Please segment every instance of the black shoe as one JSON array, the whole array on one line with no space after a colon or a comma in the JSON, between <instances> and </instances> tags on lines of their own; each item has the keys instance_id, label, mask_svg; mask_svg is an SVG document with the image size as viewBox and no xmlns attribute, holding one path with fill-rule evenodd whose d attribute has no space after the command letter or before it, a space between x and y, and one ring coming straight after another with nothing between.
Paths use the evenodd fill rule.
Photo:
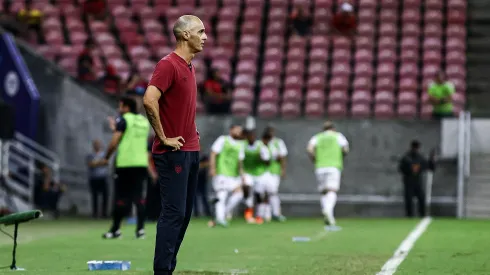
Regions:
<instances>
[{"instance_id":1,"label":"black shoe","mask_svg":"<svg viewBox=\"0 0 490 275\"><path fill-rule=\"evenodd\" d=\"M101 236L105 239L118 239L122 236L122 232L121 234L120 230L116 230L118 231L112 232L110 231L102 235L104 236Z\"/></svg>"},{"instance_id":2,"label":"black shoe","mask_svg":"<svg viewBox=\"0 0 490 275\"><path fill-rule=\"evenodd\" d=\"M145 239L146 233L145 235L145 230L143 229L139 229L141 230L136 231L136 238L139 239Z\"/></svg>"}]
</instances>

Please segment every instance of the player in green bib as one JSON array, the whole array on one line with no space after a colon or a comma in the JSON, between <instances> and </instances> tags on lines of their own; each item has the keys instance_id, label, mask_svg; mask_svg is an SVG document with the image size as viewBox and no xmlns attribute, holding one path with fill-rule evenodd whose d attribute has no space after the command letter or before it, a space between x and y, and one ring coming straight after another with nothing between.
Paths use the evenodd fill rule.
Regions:
<instances>
[{"instance_id":1,"label":"player in green bib","mask_svg":"<svg viewBox=\"0 0 490 275\"><path fill-rule=\"evenodd\" d=\"M324 125L324 131L313 136L310 140L307 147L307 151L311 159L315 165L315 172L318 182L318 190L322 193L321 202L322 213L325 215L325 229L331 231L336 231L342 229L336 225L334 214L334 210L337 199L337 195L340 185L341 173L343 169L344 156L349 152L349 144L344 135L336 131L332 122L328 121Z\"/></svg>"},{"instance_id":2,"label":"player in green bib","mask_svg":"<svg viewBox=\"0 0 490 275\"><path fill-rule=\"evenodd\" d=\"M430 83L428 88L429 100L433 106L433 118L453 117L453 113L454 105L453 107L452 97L455 92L454 85L450 82L445 80L445 75L441 70L437 75L434 81Z\"/></svg>"},{"instance_id":3,"label":"player in green bib","mask_svg":"<svg viewBox=\"0 0 490 275\"><path fill-rule=\"evenodd\" d=\"M282 215L281 208L281 203L278 194L280 182L285 177L286 173L286 168L288 151L286 146L283 140L275 136L275 129L270 126L265 129L265 133L269 134L271 137L269 144L269 146L275 153L271 161L270 168L270 179L267 183L266 188L268 193L270 205L271 213L266 213L266 221L268 218L272 213L272 219L279 221L284 221L287 219Z\"/></svg>"},{"instance_id":4,"label":"player in green bib","mask_svg":"<svg viewBox=\"0 0 490 275\"><path fill-rule=\"evenodd\" d=\"M231 214L233 210L243 198L242 183L242 178L243 172L242 163L245 157L244 150L244 143L240 140L242 133L242 127L238 125L231 125L229 135L222 135L214 142L211 148L210 161L210 174L213 178L213 188L216 194L217 200L215 207L215 222L210 225L216 225L227 226L226 216Z\"/></svg>"},{"instance_id":5,"label":"player in green bib","mask_svg":"<svg viewBox=\"0 0 490 275\"><path fill-rule=\"evenodd\" d=\"M145 218L145 203L143 194L144 184L148 176L149 157L148 146L148 139L150 132L150 125L148 120L142 115L137 113L137 106L136 101L130 98L121 98L119 108L121 116L116 119L114 127L114 132L105 157L106 163L117 147L117 153L115 163L116 170L115 195L116 204L113 213L113 225L109 231L102 236L108 239L121 237L120 227L121 221L130 210L133 203L137 207L137 219L136 238L145 238L144 226Z\"/></svg>"},{"instance_id":6,"label":"player in green bib","mask_svg":"<svg viewBox=\"0 0 490 275\"><path fill-rule=\"evenodd\" d=\"M269 149L262 141L256 139L255 130L247 130L245 135L246 139L245 150L245 158L243 164L245 176L244 177L244 188L248 190L245 202L246 206L245 214L245 218L248 223L263 223L263 212L266 206L260 203L257 208L257 218L254 218L254 213L253 209L254 205L254 199L253 195L260 184L268 179L269 172L268 171L271 157Z\"/></svg>"}]
</instances>

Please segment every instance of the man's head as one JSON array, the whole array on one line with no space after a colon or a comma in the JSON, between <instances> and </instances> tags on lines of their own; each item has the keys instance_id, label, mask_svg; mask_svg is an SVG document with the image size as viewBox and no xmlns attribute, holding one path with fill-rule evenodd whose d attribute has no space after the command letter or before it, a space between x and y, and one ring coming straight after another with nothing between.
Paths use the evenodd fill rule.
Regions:
<instances>
[{"instance_id":1,"label":"man's head","mask_svg":"<svg viewBox=\"0 0 490 275\"><path fill-rule=\"evenodd\" d=\"M413 152L418 152L420 148L421 145L419 141L418 140L414 140L411 142L410 149Z\"/></svg>"},{"instance_id":2,"label":"man's head","mask_svg":"<svg viewBox=\"0 0 490 275\"><path fill-rule=\"evenodd\" d=\"M435 82L440 84L444 82L445 80L445 74L442 70L440 71L436 74L435 81Z\"/></svg>"},{"instance_id":3,"label":"man's head","mask_svg":"<svg viewBox=\"0 0 490 275\"><path fill-rule=\"evenodd\" d=\"M326 121L323 125L323 129L324 131L331 130L335 130L335 127L332 121Z\"/></svg>"},{"instance_id":4,"label":"man's head","mask_svg":"<svg viewBox=\"0 0 490 275\"><path fill-rule=\"evenodd\" d=\"M124 114L129 112L133 113L137 113L137 105L135 100L131 98L127 97L124 97L120 99L119 104L119 110L120 114Z\"/></svg>"},{"instance_id":5,"label":"man's head","mask_svg":"<svg viewBox=\"0 0 490 275\"><path fill-rule=\"evenodd\" d=\"M251 143L255 142L256 138L255 131L254 129L246 129L248 130L244 130L244 135L247 141L251 144Z\"/></svg>"},{"instance_id":6,"label":"man's head","mask_svg":"<svg viewBox=\"0 0 490 275\"><path fill-rule=\"evenodd\" d=\"M173 32L177 42L177 47L182 47L190 51L191 55L202 51L205 42L207 38L203 22L197 17L192 15L184 15L179 17L175 23L173 28Z\"/></svg>"},{"instance_id":7,"label":"man's head","mask_svg":"<svg viewBox=\"0 0 490 275\"><path fill-rule=\"evenodd\" d=\"M97 140L93 140L92 144L93 150L98 152L99 151L102 149L102 144L100 140L96 139Z\"/></svg>"},{"instance_id":8,"label":"man's head","mask_svg":"<svg viewBox=\"0 0 490 275\"><path fill-rule=\"evenodd\" d=\"M236 139L240 139L242 135L242 130L243 132L242 126L235 124L231 126L230 125L229 133L232 138Z\"/></svg>"},{"instance_id":9,"label":"man's head","mask_svg":"<svg viewBox=\"0 0 490 275\"><path fill-rule=\"evenodd\" d=\"M269 143L272 139L272 134L271 136L270 132L266 131L265 130L262 136L262 140L264 144L268 145Z\"/></svg>"},{"instance_id":10,"label":"man's head","mask_svg":"<svg viewBox=\"0 0 490 275\"><path fill-rule=\"evenodd\" d=\"M349 3L349 2L345 2L341 4L340 8L340 12L343 14L347 14L347 15L352 13L353 12L353 8L352 4Z\"/></svg>"},{"instance_id":11,"label":"man's head","mask_svg":"<svg viewBox=\"0 0 490 275\"><path fill-rule=\"evenodd\" d=\"M264 131L264 132L269 134L271 137L272 139L275 135L275 129L274 127L269 125L269 126L266 127Z\"/></svg>"}]
</instances>

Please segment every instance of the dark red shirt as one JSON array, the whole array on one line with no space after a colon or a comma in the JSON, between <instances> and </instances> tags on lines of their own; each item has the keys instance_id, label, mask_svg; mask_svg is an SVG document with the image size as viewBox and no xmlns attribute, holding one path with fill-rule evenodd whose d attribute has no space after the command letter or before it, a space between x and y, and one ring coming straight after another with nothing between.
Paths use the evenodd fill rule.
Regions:
<instances>
[{"instance_id":1,"label":"dark red shirt","mask_svg":"<svg viewBox=\"0 0 490 275\"><path fill-rule=\"evenodd\" d=\"M332 21L332 25L339 31L342 33L347 33L351 32L355 30L357 26L356 17L352 14L348 14L338 13L336 14L335 14Z\"/></svg>"},{"instance_id":2,"label":"dark red shirt","mask_svg":"<svg viewBox=\"0 0 490 275\"><path fill-rule=\"evenodd\" d=\"M152 76L149 84L158 88L162 93L159 103L159 114L163 129L166 137L171 138L181 136L185 139L184 146L179 150L184 151L200 151L199 138L195 122L196 114L196 109L197 89L194 66L190 65L182 58L174 53L170 53L158 62ZM167 152L169 148L162 145L159 139L155 137L152 148L152 152L156 154Z\"/></svg>"}]
</instances>

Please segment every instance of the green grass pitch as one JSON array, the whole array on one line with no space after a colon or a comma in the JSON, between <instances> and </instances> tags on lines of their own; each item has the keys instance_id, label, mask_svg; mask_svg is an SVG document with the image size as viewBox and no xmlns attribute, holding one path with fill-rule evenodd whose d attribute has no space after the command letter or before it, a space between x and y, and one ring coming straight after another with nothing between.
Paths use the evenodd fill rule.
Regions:
<instances>
[{"instance_id":1,"label":"green grass pitch","mask_svg":"<svg viewBox=\"0 0 490 275\"><path fill-rule=\"evenodd\" d=\"M248 225L238 220L233 222L230 228L207 228L205 220L192 220L186 238L179 254L177 274L217 274L298 275L335 275L376 274L418 222L418 220L392 219L340 219L339 223L344 229L339 232L324 233L321 220L305 219L296 219L281 223L271 223L260 225ZM109 226L109 221L72 220L46 221L39 220L20 225L17 264L27 270L21 274L45 275L78 274L108 275L117 274L152 274L152 263L154 248L155 224L147 224L147 239L138 241L134 237L134 225L124 225L122 240L102 240L101 236ZM424 274L432 275L465 274L477 275L490 274L490 222L484 221L434 219L395 274L405 275ZM127 260L132 262L131 271L88 271L86 262L90 260ZM8 266L11 260L12 240L0 233L0 266ZM305 236L313 238L310 242L292 242L293 236ZM0 269L0 274L13 274L9 269ZM13 227L6 227L7 232L12 232Z\"/></svg>"}]
</instances>

